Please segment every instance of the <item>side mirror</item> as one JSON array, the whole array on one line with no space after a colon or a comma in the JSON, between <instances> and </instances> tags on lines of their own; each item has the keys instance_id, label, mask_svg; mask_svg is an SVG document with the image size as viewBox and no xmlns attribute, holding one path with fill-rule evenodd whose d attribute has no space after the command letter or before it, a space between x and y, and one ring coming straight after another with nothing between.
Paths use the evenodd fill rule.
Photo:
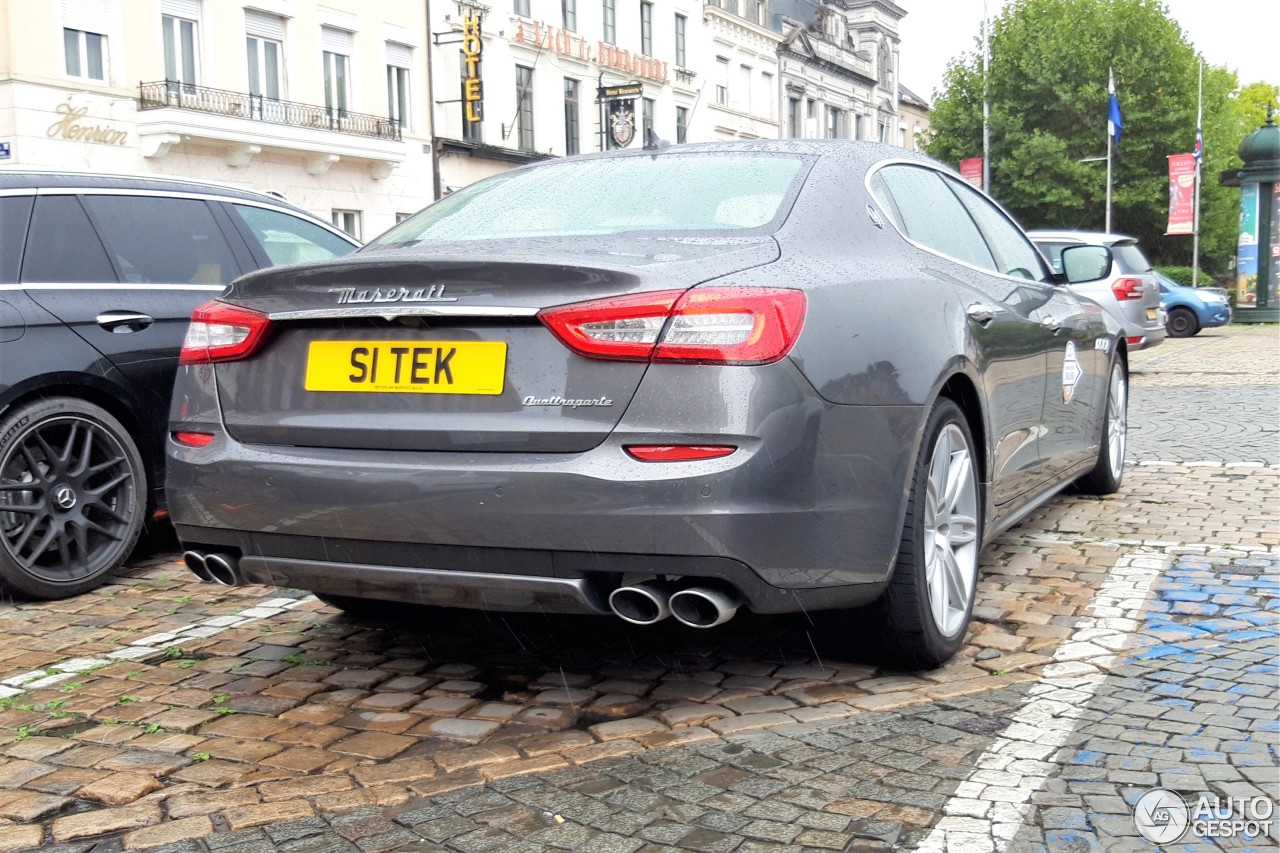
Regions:
<instances>
[{"instance_id":1,"label":"side mirror","mask_svg":"<svg viewBox=\"0 0 1280 853\"><path fill-rule=\"evenodd\" d=\"M1063 274L1068 284L1098 280L1107 276L1111 269L1113 258L1111 250L1105 246L1084 245L1065 248L1061 254Z\"/></svg>"}]
</instances>

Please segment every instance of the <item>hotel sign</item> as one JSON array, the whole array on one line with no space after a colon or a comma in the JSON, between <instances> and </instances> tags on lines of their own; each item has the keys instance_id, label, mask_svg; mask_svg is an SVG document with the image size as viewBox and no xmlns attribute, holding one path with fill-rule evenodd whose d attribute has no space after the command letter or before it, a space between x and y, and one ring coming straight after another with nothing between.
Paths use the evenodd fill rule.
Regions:
<instances>
[{"instance_id":1,"label":"hotel sign","mask_svg":"<svg viewBox=\"0 0 1280 853\"><path fill-rule=\"evenodd\" d=\"M592 43L567 30L536 21L527 24L521 20L516 36L517 41L545 50L634 76L662 83L668 82L669 67L668 63L600 41Z\"/></svg>"},{"instance_id":2,"label":"hotel sign","mask_svg":"<svg viewBox=\"0 0 1280 853\"><path fill-rule=\"evenodd\" d=\"M462 51L465 67L465 73L463 83L463 118L465 123L479 123L482 119L482 83L480 73L480 64L483 47L481 36L481 20L479 14L472 10L464 19Z\"/></svg>"},{"instance_id":3,"label":"hotel sign","mask_svg":"<svg viewBox=\"0 0 1280 853\"><path fill-rule=\"evenodd\" d=\"M127 140L127 131L115 128L108 125L81 123L88 112L88 107L73 107L68 103L59 103L55 111L63 117L48 126L46 133L49 138L61 138L65 140L116 146L124 146Z\"/></svg>"}]
</instances>

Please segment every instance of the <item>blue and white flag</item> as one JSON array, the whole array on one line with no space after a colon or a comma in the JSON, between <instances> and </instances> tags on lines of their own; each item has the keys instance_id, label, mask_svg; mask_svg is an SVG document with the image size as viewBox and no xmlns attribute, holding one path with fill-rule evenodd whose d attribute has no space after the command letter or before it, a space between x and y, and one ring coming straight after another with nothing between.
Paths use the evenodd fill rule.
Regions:
<instances>
[{"instance_id":1,"label":"blue and white flag","mask_svg":"<svg viewBox=\"0 0 1280 853\"><path fill-rule=\"evenodd\" d=\"M1109 68L1109 84L1108 88L1109 100L1108 131L1113 141L1118 144L1123 130L1123 125L1119 102L1117 97L1113 72Z\"/></svg>"}]
</instances>

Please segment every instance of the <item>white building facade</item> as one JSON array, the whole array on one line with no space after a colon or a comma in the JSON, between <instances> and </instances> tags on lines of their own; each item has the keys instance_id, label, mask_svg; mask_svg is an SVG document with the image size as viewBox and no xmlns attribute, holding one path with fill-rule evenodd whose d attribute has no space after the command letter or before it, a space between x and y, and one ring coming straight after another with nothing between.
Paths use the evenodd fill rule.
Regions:
<instances>
[{"instance_id":1,"label":"white building facade","mask_svg":"<svg viewBox=\"0 0 1280 853\"><path fill-rule=\"evenodd\" d=\"M898 74L899 48L898 24L907 12L889 0L771 0L776 25L784 37L779 51L782 94L782 136L790 138L833 138L877 141L912 148L915 135L902 136Z\"/></svg>"},{"instance_id":2,"label":"white building facade","mask_svg":"<svg viewBox=\"0 0 1280 853\"><path fill-rule=\"evenodd\" d=\"M426 11L422 0L327 0L324 4L305 0L0 0L0 165L196 178L273 192L366 240L432 201L431 128L424 95L429 90Z\"/></svg>"}]
</instances>

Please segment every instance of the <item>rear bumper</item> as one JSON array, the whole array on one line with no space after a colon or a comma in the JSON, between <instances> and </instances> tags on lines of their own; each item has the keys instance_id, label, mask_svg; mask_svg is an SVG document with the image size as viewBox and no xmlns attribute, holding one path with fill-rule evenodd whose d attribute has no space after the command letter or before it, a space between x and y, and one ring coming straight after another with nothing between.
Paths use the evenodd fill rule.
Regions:
<instances>
[{"instance_id":1,"label":"rear bumper","mask_svg":"<svg viewBox=\"0 0 1280 853\"><path fill-rule=\"evenodd\" d=\"M568 454L396 452L245 445L220 432L208 447L169 446L167 487L173 520L184 545L226 548L242 556L242 567L249 580L336 594L498 609L541 609L553 612L603 612L608 590L637 577L663 575L715 579L737 590L749 608L762 613L851 606L878 595L896 558L911 452L923 413L919 407L837 407L811 398L772 413L753 435L693 435L692 443L736 444L731 456L698 462L644 463L627 456L623 444L652 442L655 436L614 436L589 452Z\"/></svg>"}]
</instances>

